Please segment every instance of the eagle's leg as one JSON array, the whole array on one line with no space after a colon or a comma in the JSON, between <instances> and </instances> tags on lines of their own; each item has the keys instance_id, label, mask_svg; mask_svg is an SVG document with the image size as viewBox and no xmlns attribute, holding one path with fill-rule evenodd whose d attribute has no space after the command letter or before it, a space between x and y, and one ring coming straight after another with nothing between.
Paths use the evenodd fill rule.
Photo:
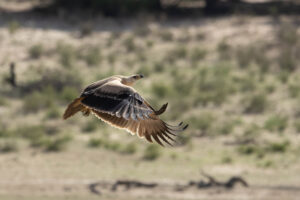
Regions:
<instances>
[{"instance_id":1,"label":"eagle's leg","mask_svg":"<svg viewBox=\"0 0 300 200\"><path fill-rule=\"evenodd\" d=\"M85 107L85 108L81 110L81 111L84 117L85 116L90 116L88 115L92 112L91 111L90 109Z\"/></svg>"}]
</instances>

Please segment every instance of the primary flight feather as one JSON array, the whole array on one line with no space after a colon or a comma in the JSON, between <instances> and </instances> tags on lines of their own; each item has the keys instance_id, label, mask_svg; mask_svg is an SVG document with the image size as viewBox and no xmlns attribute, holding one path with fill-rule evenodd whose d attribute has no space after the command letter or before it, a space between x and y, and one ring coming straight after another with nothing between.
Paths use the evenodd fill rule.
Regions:
<instances>
[{"instance_id":1,"label":"primary flight feather","mask_svg":"<svg viewBox=\"0 0 300 200\"><path fill-rule=\"evenodd\" d=\"M64 120L68 118L80 111L86 116L92 113L105 122L113 126L124 129L132 133L145 138L152 143L154 139L159 144L163 146L163 142L171 145L175 141L174 136L177 136L177 133L186 129L188 125L184 125L181 123L177 126L172 126L166 123L159 118L159 115L163 113L166 109L168 104L164 104L157 112L149 103L142 98L135 89L131 87L135 82L143 77L143 75L122 76L116 75L93 83L85 88L78 99L77 97L73 102L69 104L63 116Z\"/></svg>"}]
</instances>

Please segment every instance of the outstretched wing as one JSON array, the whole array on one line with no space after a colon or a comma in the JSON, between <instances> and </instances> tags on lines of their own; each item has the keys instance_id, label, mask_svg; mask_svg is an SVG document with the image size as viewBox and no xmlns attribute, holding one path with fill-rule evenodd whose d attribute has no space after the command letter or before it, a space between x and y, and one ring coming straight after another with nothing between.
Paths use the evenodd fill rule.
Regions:
<instances>
[{"instance_id":1,"label":"outstretched wing","mask_svg":"<svg viewBox=\"0 0 300 200\"><path fill-rule=\"evenodd\" d=\"M173 126L169 125L160 119L158 115L164 112L168 104L165 104L159 111L155 111L133 88L122 84L119 80L113 80L97 87L88 87L81 95L81 104L90 109L98 117L109 124L116 127L128 130L128 131L141 137L145 137L150 142L156 141L158 144L162 145L166 143L170 145L175 141L173 137L178 135L176 134L187 128L187 124L184 127L182 123L177 126Z\"/></svg>"},{"instance_id":2,"label":"outstretched wing","mask_svg":"<svg viewBox=\"0 0 300 200\"><path fill-rule=\"evenodd\" d=\"M152 143L153 139L159 144L163 146L163 143L166 143L172 146L172 143L176 142L174 136L176 137L178 133L186 129L189 125L184 125L184 127L182 122L177 126L173 126L169 125L160 119L157 115L152 115L151 118L134 120L132 119L127 120L121 117L122 118L106 113L97 111L97 110L91 111L99 118L105 122L109 124L118 128L125 129L131 133L139 136L143 138L145 137L148 141Z\"/></svg>"},{"instance_id":3,"label":"outstretched wing","mask_svg":"<svg viewBox=\"0 0 300 200\"><path fill-rule=\"evenodd\" d=\"M85 97L81 101L82 104L97 111L107 113L111 115L126 119L127 120L132 119L134 120L150 118L150 115L155 112L148 106L143 98L132 88L128 86L124 85L118 80L114 80L106 83L97 88L93 88L82 93L81 97Z\"/></svg>"}]
</instances>

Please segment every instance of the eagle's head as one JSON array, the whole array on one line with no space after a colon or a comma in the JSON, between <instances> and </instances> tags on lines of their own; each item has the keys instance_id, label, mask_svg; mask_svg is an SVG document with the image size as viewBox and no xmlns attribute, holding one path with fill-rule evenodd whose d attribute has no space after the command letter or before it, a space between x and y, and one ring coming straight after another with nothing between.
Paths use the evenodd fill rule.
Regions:
<instances>
[{"instance_id":1,"label":"eagle's head","mask_svg":"<svg viewBox=\"0 0 300 200\"><path fill-rule=\"evenodd\" d=\"M121 82L125 85L131 86L132 85L138 80L144 77L143 75L139 74L134 74L136 75L126 76L118 76L121 78Z\"/></svg>"}]
</instances>

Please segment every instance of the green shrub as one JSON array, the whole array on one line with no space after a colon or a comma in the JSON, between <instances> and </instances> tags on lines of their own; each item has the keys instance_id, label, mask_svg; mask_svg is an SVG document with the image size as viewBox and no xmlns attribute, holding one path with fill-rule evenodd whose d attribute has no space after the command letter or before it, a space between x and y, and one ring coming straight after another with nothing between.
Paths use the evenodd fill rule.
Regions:
<instances>
[{"instance_id":1,"label":"green shrub","mask_svg":"<svg viewBox=\"0 0 300 200\"><path fill-rule=\"evenodd\" d=\"M260 149L260 148L253 145L241 145L243 146L239 146L237 149L238 153L245 155L248 155L256 153L261 150Z\"/></svg>"},{"instance_id":2,"label":"green shrub","mask_svg":"<svg viewBox=\"0 0 300 200\"><path fill-rule=\"evenodd\" d=\"M172 49L166 53L164 60L166 60L168 63L172 64L177 60L181 59L185 59L187 57L188 53L187 48L183 45L178 45L178 46Z\"/></svg>"},{"instance_id":3,"label":"green shrub","mask_svg":"<svg viewBox=\"0 0 300 200\"><path fill-rule=\"evenodd\" d=\"M144 151L143 159L150 161L155 160L161 155L160 148L159 146L155 145L148 145Z\"/></svg>"},{"instance_id":4,"label":"green shrub","mask_svg":"<svg viewBox=\"0 0 300 200\"><path fill-rule=\"evenodd\" d=\"M254 76L250 75L252 76L247 75L246 76L238 77L236 76L233 78L234 84L238 86L240 92L245 93L245 92L254 91L257 87L257 81Z\"/></svg>"},{"instance_id":5,"label":"green shrub","mask_svg":"<svg viewBox=\"0 0 300 200\"><path fill-rule=\"evenodd\" d=\"M178 46L170 52L169 56L173 56L178 59L181 59L186 58L188 51L187 53L187 48L185 46L181 45Z\"/></svg>"},{"instance_id":6,"label":"green shrub","mask_svg":"<svg viewBox=\"0 0 300 200\"><path fill-rule=\"evenodd\" d=\"M93 25L92 23L88 21L89 22L86 22L80 25L80 35L81 37L85 37L91 35L93 31Z\"/></svg>"},{"instance_id":7,"label":"green shrub","mask_svg":"<svg viewBox=\"0 0 300 200\"><path fill-rule=\"evenodd\" d=\"M154 44L155 43L151 40L147 40L146 42L146 46L149 48L151 48Z\"/></svg>"},{"instance_id":8,"label":"green shrub","mask_svg":"<svg viewBox=\"0 0 300 200\"><path fill-rule=\"evenodd\" d=\"M137 72L138 74L142 74L147 77L148 76L152 73L150 72L152 72L150 67L146 65L141 65L138 70Z\"/></svg>"},{"instance_id":9,"label":"green shrub","mask_svg":"<svg viewBox=\"0 0 300 200\"><path fill-rule=\"evenodd\" d=\"M51 96L47 96L45 93L37 92L37 91L28 95L24 98L23 107L24 112L28 113L35 112L36 112L42 109L52 106L54 102L53 98Z\"/></svg>"},{"instance_id":10,"label":"green shrub","mask_svg":"<svg viewBox=\"0 0 300 200\"><path fill-rule=\"evenodd\" d=\"M44 133L47 135L55 135L59 133L60 127L55 125L56 124L52 125L44 126Z\"/></svg>"},{"instance_id":11,"label":"green shrub","mask_svg":"<svg viewBox=\"0 0 300 200\"><path fill-rule=\"evenodd\" d=\"M19 22L14 20L12 21L10 21L7 25L8 30L10 34L13 34L21 27Z\"/></svg>"},{"instance_id":12,"label":"green shrub","mask_svg":"<svg viewBox=\"0 0 300 200\"><path fill-rule=\"evenodd\" d=\"M40 148L45 147L48 143L49 138L45 136L40 136L42 137L38 137L30 140L30 147L36 148Z\"/></svg>"},{"instance_id":13,"label":"green shrub","mask_svg":"<svg viewBox=\"0 0 300 200\"><path fill-rule=\"evenodd\" d=\"M173 36L172 32L171 32L167 30L163 30L159 32L159 37L164 41L172 41L173 40Z\"/></svg>"},{"instance_id":14,"label":"green shrub","mask_svg":"<svg viewBox=\"0 0 300 200\"><path fill-rule=\"evenodd\" d=\"M203 49L196 47L198 48L194 48L191 53L191 57L190 58L192 62L197 62L204 59L207 54L207 51Z\"/></svg>"},{"instance_id":15,"label":"green shrub","mask_svg":"<svg viewBox=\"0 0 300 200\"><path fill-rule=\"evenodd\" d=\"M134 34L141 37L145 37L150 34L151 34L151 28L150 30L149 26L145 25L139 25L141 26L137 26L134 31Z\"/></svg>"},{"instance_id":16,"label":"green shrub","mask_svg":"<svg viewBox=\"0 0 300 200\"><path fill-rule=\"evenodd\" d=\"M163 72L165 68L163 63L159 62L156 62L154 65L154 71L159 73Z\"/></svg>"},{"instance_id":17,"label":"green shrub","mask_svg":"<svg viewBox=\"0 0 300 200\"><path fill-rule=\"evenodd\" d=\"M177 153L173 152L170 154L170 158L173 160L179 159L177 158L179 157Z\"/></svg>"},{"instance_id":18,"label":"green shrub","mask_svg":"<svg viewBox=\"0 0 300 200\"><path fill-rule=\"evenodd\" d=\"M60 99L67 103L71 102L72 101L77 97L78 97L79 93L77 89L73 87L66 86L66 88L65 86L60 94Z\"/></svg>"},{"instance_id":19,"label":"green shrub","mask_svg":"<svg viewBox=\"0 0 300 200\"><path fill-rule=\"evenodd\" d=\"M293 24L289 23L282 23L279 28L277 34L277 38L279 42L283 45L289 46L293 46L296 45L299 39L299 36L297 30L297 26Z\"/></svg>"},{"instance_id":20,"label":"green shrub","mask_svg":"<svg viewBox=\"0 0 300 200\"><path fill-rule=\"evenodd\" d=\"M99 138L90 138L88 142L88 146L92 148L94 148L101 147L103 144L103 140Z\"/></svg>"},{"instance_id":21,"label":"green shrub","mask_svg":"<svg viewBox=\"0 0 300 200\"><path fill-rule=\"evenodd\" d=\"M68 142L69 143L72 139L72 137L68 135L63 135L65 136L61 136L53 139L48 139L45 143L45 151L52 152L56 152L61 151L65 149Z\"/></svg>"},{"instance_id":22,"label":"green shrub","mask_svg":"<svg viewBox=\"0 0 300 200\"><path fill-rule=\"evenodd\" d=\"M204 40L206 38L205 33L201 32L200 32L196 34L195 37L196 40Z\"/></svg>"},{"instance_id":23,"label":"green shrub","mask_svg":"<svg viewBox=\"0 0 300 200\"><path fill-rule=\"evenodd\" d=\"M61 117L61 114L58 108L54 106L50 107L46 113L46 118L49 119L56 119Z\"/></svg>"},{"instance_id":24,"label":"green shrub","mask_svg":"<svg viewBox=\"0 0 300 200\"><path fill-rule=\"evenodd\" d=\"M257 49L256 49L252 46L248 46L244 45L246 46L239 46L236 50L236 59L238 63L238 64L241 68L245 68L249 66L253 60L255 58Z\"/></svg>"},{"instance_id":25,"label":"green shrub","mask_svg":"<svg viewBox=\"0 0 300 200\"><path fill-rule=\"evenodd\" d=\"M286 151L290 145L289 141L284 141L282 142L274 142L269 144L266 148L267 151L277 153L282 152L286 152Z\"/></svg>"},{"instance_id":26,"label":"green shrub","mask_svg":"<svg viewBox=\"0 0 300 200\"><path fill-rule=\"evenodd\" d=\"M3 125L5 124L1 124L0 122L0 137L8 137L12 136L12 133Z\"/></svg>"},{"instance_id":27,"label":"green shrub","mask_svg":"<svg viewBox=\"0 0 300 200\"><path fill-rule=\"evenodd\" d=\"M37 45L33 45L29 50L29 54L31 58L36 59L40 58L42 55L44 50L42 45L40 44L35 44Z\"/></svg>"},{"instance_id":28,"label":"green shrub","mask_svg":"<svg viewBox=\"0 0 300 200\"><path fill-rule=\"evenodd\" d=\"M107 58L107 59L110 64L114 64L116 60L116 55L113 53L112 53L108 55Z\"/></svg>"},{"instance_id":29,"label":"green shrub","mask_svg":"<svg viewBox=\"0 0 300 200\"><path fill-rule=\"evenodd\" d=\"M300 93L300 85L296 83L290 83L288 86L289 96L292 98L298 97Z\"/></svg>"},{"instance_id":30,"label":"green shrub","mask_svg":"<svg viewBox=\"0 0 300 200\"><path fill-rule=\"evenodd\" d=\"M194 88L195 84L195 81L189 77L181 76L183 77L174 77L173 82L173 89L171 92L171 87L169 93L172 94L170 93L177 95L179 97L181 97L183 95L189 96L192 92Z\"/></svg>"},{"instance_id":31,"label":"green shrub","mask_svg":"<svg viewBox=\"0 0 300 200\"><path fill-rule=\"evenodd\" d=\"M136 54L137 62L146 62L147 58L147 56L144 51L138 51ZM129 65L133 65L135 64L131 64Z\"/></svg>"},{"instance_id":32,"label":"green shrub","mask_svg":"<svg viewBox=\"0 0 300 200\"><path fill-rule=\"evenodd\" d=\"M82 76L80 76L80 73L75 70L47 69L40 71L39 79L31 82L26 83L28 84L23 84L23 89L22 91L24 95L32 94L33 93L38 91L44 94L42 95L46 97L48 98L52 97L51 98L55 97L56 100L57 98L57 93L62 91L64 88L69 87L79 89L77 90L82 89Z\"/></svg>"},{"instance_id":33,"label":"green shrub","mask_svg":"<svg viewBox=\"0 0 300 200\"><path fill-rule=\"evenodd\" d=\"M7 105L8 102L7 101L4 97L0 97L0 106L4 106Z\"/></svg>"},{"instance_id":34,"label":"green shrub","mask_svg":"<svg viewBox=\"0 0 300 200\"><path fill-rule=\"evenodd\" d=\"M123 45L128 52L132 52L132 51L136 50L137 47L136 46L134 39L134 37L130 36L128 37L123 41Z\"/></svg>"},{"instance_id":35,"label":"green shrub","mask_svg":"<svg viewBox=\"0 0 300 200\"><path fill-rule=\"evenodd\" d=\"M226 60L230 58L231 58L231 46L224 40L223 40L218 44L217 49L219 56L220 59Z\"/></svg>"},{"instance_id":36,"label":"green shrub","mask_svg":"<svg viewBox=\"0 0 300 200\"><path fill-rule=\"evenodd\" d=\"M299 55L297 55L297 52L299 52L298 48L299 48L297 45L299 41L299 35L297 31L297 26L293 24L289 23L284 23L280 25L277 36L277 40L280 45L280 49L279 47L280 52L278 58L279 67L284 71L292 71L296 70L297 66L298 60Z\"/></svg>"},{"instance_id":37,"label":"green shrub","mask_svg":"<svg viewBox=\"0 0 300 200\"><path fill-rule=\"evenodd\" d=\"M254 60L255 62L258 66L260 70L260 72L264 73L268 72L271 65L272 64L270 60L265 54L261 53L256 53ZM260 51L263 52L267 50L258 50L256 51Z\"/></svg>"},{"instance_id":38,"label":"green shrub","mask_svg":"<svg viewBox=\"0 0 300 200\"><path fill-rule=\"evenodd\" d=\"M90 66L95 66L99 64L101 60L101 53L99 48L98 47L94 47L92 48L88 48L86 52L81 56L86 63Z\"/></svg>"},{"instance_id":39,"label":"green shrub","mask_svg":"<svg viewBox=\"0 0 300 200\"><path fill-rule=\"evenodd\" d=\"M285 50L282 50L282 51L277 59L278 59L277 62L279 63L280 69L282 69L284 71L294 71L297 67L297 61L296 57L293 53L291 49L285 48Z\"/></svg>"},{"instance_id":40,"label":"green shrub","mask_svg":"<svg viewBox=\"0 0 300 200\"><path fill-rule=\"evenodd\" d=\"M215 67L205 68L201 69L199 73L197 78L195 80L194 78L197 90L198 89L197 95L195 99L198 102L195 104L201 104L205 106L209 103L214 103L215 105L219 105L223 103L227 99L228 95L234 92L235 90L234 86L232 83L232 79L230 75L231 71L229 67L223 66L213 66Z\"/></svg>"},{"instance_id":41,"label":"green shrub","mask_svg":"<svg viewBox=\"0 0 300 200\"><path fill-rule=\"evenodd\" d=\"M117 152L120 151L121 147L122 149L121 143L114 141L104 140L103 143L103 147L108 150Z\"/></svg>"},{"instance_id":42,"label":"green shrub","mask_svg":"<svg viewBox=\"0 0 300 200\"><path fill-rule=\"evenodd\" d=\"M58 130L58 128L56 127L47 127L40 125L36 125L38 126L22 126L16 129L13 134L16 136L22 137L28 140L29 140L31 148L32 147L44 147L48 145L49 143L49 135L53 135L57 134Z\"/></svg>"},{"instance_id":43,"label":"green shrub","mask_svg":"<svg viewBox=\"0 0 300 200\"><path fill-rule=\"evenodd\" d=\"M287 70L283 70L279 72L278 76L277 76L280 81L284 84L287 83L288 80L290 76L290 72L286 71Z\"/></svg>"},{"instance_id":44,"label":"green shrub","mask_svg":"<svg viewBox=\"0 0 300 200\"><path fill-rule=\"evenodd\" d=\"M16 129L14 134L17 136L22 137L31 141L31 140L35 140L44 137L46 134L46 127L42 125L36 125L34 126L21 126Z\"/></svg>"},{"instance_id":45,"label":"green shrub","mask_svg":"<svg viewBox=\"0 0 300 200\"><path fill-rule=\"evenodd\" d=\"M5 153L14 152L18 151L18 145L16 141L10 140L8 141L2 141L0 144L0 152Z\"/></svg>"},{"instance_id":46,"label":"green shrub","mask_svg":"<svg viewBox=\"0 0 300 200\"><path fill-rule=\"evenodd\" d=\"M222 157L221 163L225 164L229 164L233 162L232 156L231 158L229 155L226 155Z\"/></svg>"},{"instance_id":47,"label":"green shrub","mask_svg":"<svg viewBox=\"0 0 300 200\"><path fill-rule=\"evenodd\" d=\"M296 129L297 133L300 133L300 120L297 119L294 123L294 128Z\"/></svg>"},{"instance_id":48,"label":"green shrub","mask_svg":"<svg viewBox=\"0 0 300 200\"><path fill-rule=\"evenodd\" d=\"M169 93L169 89L166 85L160 84L156 84L155 82L152 86L152 90L155 95L160 98L162 98L166 97Z\"/></svg>"},{"instance_id":49,"label":"green shrub","mask_svg":"<svg viewBox=\"0 0 300 200\"><path fill-rule=\"evenodd\" d=\"M218 129L219 134L223 135L227 135L233 133L236 123L235 121L231 121L227 120L228 121L225 121L221 123L220 122L221 126Z\"/></svg>"},{"instance_id":50,"label":"green shrub","mask_svg":"<svg viewBox=\"0 0 300 200\"><path fill-rule=\"evenodd\" d=\"M183 44L185 44L191 41L192 38L188 30L184 30L183 33L179 34L181 35L177 38L177 41Z\"/></svg>"},{"instance_id":51,"label":"green shrub","mask_svg":"<svg viewBox=\"0 0 300 200\"><path fill-rule=\"evenodd\" d=\"M247 138L254 139L258 137L261 129L257 124L252 123L252 124L247 125L244 131L243 136Z\"/></svg>"},{"instance_id":52,"label":"green shrub","mask_svg":"<svg viewBox=\"0 0 300 200\"><path fill-rule=\"evenodd\" d=\"M92 148L102 147L107 150L113 151L115 152L126 153L130 154L135 152L132 151L136 151L134 149L135 147L131 148L133 147L125 146L127 147L122 147L121 143L120 143L116 141L111 141L107 139L97 138L91 138L88 142L88 146Z\"/></svg>"},{"instance_id":53,"label":"green shrub","mask_svg":"<svg viewBox=\"0 0 300 200\"><path fill-rule=\"evenodd\" d=\"M215 118L211 113L205 112L196 117L192 117L188 120L191 125L192 126L201 131L202 134L207 134L210 130L212 127L213 123L216 119Z\"/></svg>"},{"instance_id":54,"label":"green shrub","mask_svg":"<svg viewBox=\"0 0 300 200\"><path fill-rule=\"evenodd\" d=\"M56 48L58 53L60 57L60 62L63 67L70 68L72 66L75 59L77 55L77 53L74 48L74 47L68 44L60 43L58 43L57 48Z\"/></svg>"},{"instance_id":55,"label":"green shrub","mask_svg":"<svg viewBox=\"0 0 300 200\"><path fill-rule=\"evenodd\" d=\"M268 119L266 120L264 125L265 129L266 129L273 132L275 131L282 132L285 130L288 124L288 118L284 116L277 115L273 115L275 116L272 116Z\"/></svg>"},{"instance_id":56,"label":"green shrub","mask_svg":"<svg viewBox=\"0 0 300 200\"><path fill-rule=\"evenodd\" d=\"M179 145L185 145L183 146L187 145L190 145L192 141L191 142L192 137L191 134L189 134L185 132L183 133L178 135L177 140Z\"/></svg>"},{"instance_id":57,"label":"green shrub","mask_svg":"<svg viewBox=\"0 0 300 200\"><path fill-rule=\"evenodd\" d=\"M98 127L99 123L98 119L97 121L95 120L89 120L82 128L81 130L84 132L88 133L91 132L95 131Z\"/></svg>"},{"instance_id":58,"label":"green shrub","mask_svg":"<svg viewBox=\"0 0 300 200\"><path fill-rule=\"evenodd\" d=\"M266 160L258 164L259 167L268 168L273 166L274 164L274 162L270 160Z\"/></svg>"},{"instance_id":59,"label":"green shrub","mask_svg":"<svg viewBox=\"0 0 300 200\"><path fill-rule=\"evenodd\" d=\"M126 145L121 149L121 153L126 154L133 154L137 152L137 147L135 143L130 143Z\"/></svg>"},{"instance_id":60,"label":"green shrub","mask_svg":"<svg viewBox=\"0 0 300 200\"><path fill-rule=\"evenodd\" d=\"M246 101L246 106L244 111L247 113L253 114L257 114L262 113L266 110L268 103L267 97L263 94L255 94L255 95L248 97L248 99L243 100Z\"/></svg>"},{"instance_id":61,"label":"green shrub","mask_svg":"<svg viewBox=\"0 0 300 200\"><path fill-rule=\"evenodd\" d=\"M266 93L267 92L269 94L273 93L276 89L276 86L274 84L273 82L273 84L269 84L265 85L264 89Z\"/></svg>"}]
</instances>

